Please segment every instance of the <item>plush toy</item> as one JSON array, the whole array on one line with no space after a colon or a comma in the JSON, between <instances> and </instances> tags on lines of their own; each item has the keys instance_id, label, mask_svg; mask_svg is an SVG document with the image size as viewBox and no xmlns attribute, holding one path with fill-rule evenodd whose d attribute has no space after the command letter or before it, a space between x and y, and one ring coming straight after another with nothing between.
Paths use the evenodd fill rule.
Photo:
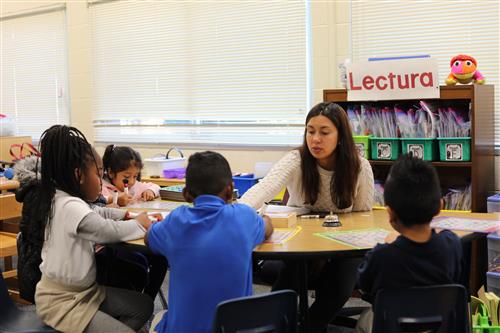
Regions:
<instances>
[{"instance_id":1,"label":"plush toy","mask_svg":"<svg viewBox=\"0 0 500 333\"><path fill-rule=\"evenodd\" d=\"M451 72L445 81L446 85L454 85L458 82L462 84L474 83L481 84L485 84L485 79L481 73L477 69L477 64L476 60L472 57L467 55L458 55L453 57L450 62Z\"/></svg>"}]
</instances>

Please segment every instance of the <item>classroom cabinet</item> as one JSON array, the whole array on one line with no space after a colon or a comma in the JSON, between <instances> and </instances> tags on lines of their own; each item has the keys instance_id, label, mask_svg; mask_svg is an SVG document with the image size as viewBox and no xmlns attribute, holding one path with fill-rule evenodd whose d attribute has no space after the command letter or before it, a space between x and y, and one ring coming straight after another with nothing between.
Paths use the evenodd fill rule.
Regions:
<instances>
[{"instance_id":1,"label":"classroom cabinet","mask_svg":"<svg viewBox=\"0 0 500 333\"><path fill-rule=\"evenodd\" d=\"M456 102L469 105L471 128L470 133L471 137L470 162L445 162L437 161L431 162L437 169L443 189L461 187L470 184L471 188L471 212L486 212L487 206L487 198L494 190L494 111L494 85L460 85L456 86L441 86L438 103ZM350 104L369 103L378 101L359 101L351 102L347 101L347 89L329 89L323 91L323 101L336 102L346 109ZM370 160L375 178L383 182L386 178L393 161ZM396 100L388 101L379 101L386 104L407 103L413 100ZM415 103L420 102L416 98Z\"/></svg>"}]
</instances>

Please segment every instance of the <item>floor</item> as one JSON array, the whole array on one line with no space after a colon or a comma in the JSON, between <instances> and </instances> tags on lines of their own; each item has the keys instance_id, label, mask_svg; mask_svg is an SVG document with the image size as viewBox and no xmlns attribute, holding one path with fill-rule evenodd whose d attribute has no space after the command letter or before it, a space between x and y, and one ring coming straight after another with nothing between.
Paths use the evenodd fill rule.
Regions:
<instances>
[{"instance_id":1,"label":"floor","mask_svg":"<svg viewBox=\"0 0 500 333\"><path fill-rule=\"evenodd\" d=\"M330 325L328 328L327 333L350 333L354 331L348 328ZM269 286L254 284L254 294L264 293L270 291L270 287ZM366 306L366 303L358 299L350 299L346 305L347 306ZM162 310L163 310L161 303L157 296L154 303L154 314ZM167 272L167 275L164 282L163 281L162 289L164 292L166 297L168 298L168 283L169 277ZM27 306L19 306L24 311L34 311L34 305L29 305ZM2 270L4 269L2 260L0 260L0 267ZM13 262L17 262L16 258L14 258ZM147 326L149 328L149 322ZM144 329L143 332L147 332Z\"/></svg>"}]
</instances>

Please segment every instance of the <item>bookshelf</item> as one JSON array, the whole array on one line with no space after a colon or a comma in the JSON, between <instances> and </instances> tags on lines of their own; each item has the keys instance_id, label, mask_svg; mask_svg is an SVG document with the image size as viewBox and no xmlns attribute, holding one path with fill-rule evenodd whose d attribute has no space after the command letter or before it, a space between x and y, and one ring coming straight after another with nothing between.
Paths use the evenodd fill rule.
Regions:
<instances>
[{"instance_id":1,"label":"bookshelf","mask_svg":"<svg viewBox=\"0 0 500 333\"><path fill-rule=\"evenodd\" d=\"M469 104L471 112L471 162L431 162L437 169L440 179L442 188L457 187L471 184L471 212L486 212L486 199L494 190L494 85L460 85L456 86L440 86L440 101L460 101ZM365 102L377 102L372 100L347 102L347 89L329 89L323 91L323 100L337 103L345 108L350 104L357 104ZM375 178L384 181L393 162L389 161L370 160ZM387 104L402 102L406 102L410 100L383 100Z\"/></svg>"}]
</instances>

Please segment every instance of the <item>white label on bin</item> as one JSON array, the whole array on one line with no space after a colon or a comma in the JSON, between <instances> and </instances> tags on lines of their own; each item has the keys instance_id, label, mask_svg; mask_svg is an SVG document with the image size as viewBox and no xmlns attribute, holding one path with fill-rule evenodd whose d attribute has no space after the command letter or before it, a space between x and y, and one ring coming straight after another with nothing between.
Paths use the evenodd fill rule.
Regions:
<instances>
[{"instance_id":1,"label":"white label on bin","mask_svg":"<svg viewBox=\"0 0 500 333\"><path fill-rule=\"evenodd\" d=\"M446 157L445 158L446 161L462 161L463 159L463 145L460 143L446 143L445 146Z\"/></svg>"},{"instance_id":2,"label":"white label on bin","mask_svg":"<svg viewBox=\"0 0 500 333\"><path fill-rule=\"evenodd\" d=\"M365 158L365 144L363 143L355 143L355 147L361 157Z\"/></svg>"},{"instance_id":3,"label":"white label on bin","mask_svg":"<svg viewBox=\"0 0 500 333\"><path fill-rule=\"evenodd\" d=\"M377 158L380 159L391 159L392 157L392 144L388 142L377 142Z\"/></svg>"},{"instance_id":4,"label":"white label on bin","mask_svg":"<svg viewBox=\"0 0 500 333\"><path fill-rule=\"evenodd\" d=\"M416 158L423 159L424 157L424 145L422 144L407 144L407 152Z\"/></svg>"}]
</instances>

